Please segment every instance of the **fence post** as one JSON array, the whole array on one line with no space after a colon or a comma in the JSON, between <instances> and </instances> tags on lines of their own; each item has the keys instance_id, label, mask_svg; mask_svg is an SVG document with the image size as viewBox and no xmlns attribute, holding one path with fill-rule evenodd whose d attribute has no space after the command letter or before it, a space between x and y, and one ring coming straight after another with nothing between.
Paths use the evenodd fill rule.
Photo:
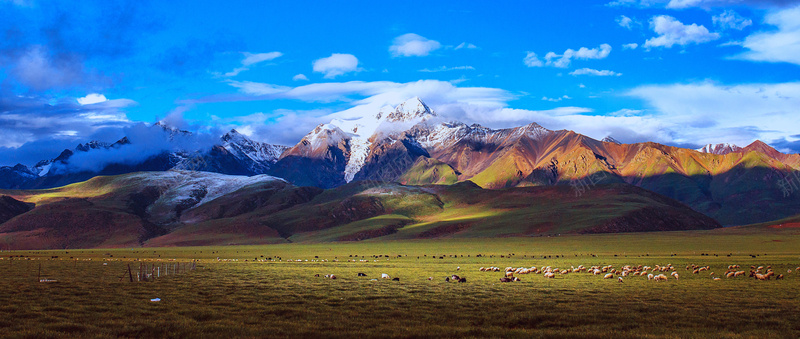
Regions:
<instances>
[{"instance_id":1,"label":"fence post","mask_svg":"<svg viewBox=\"0 0 800 339\"><path fill-rule=\"evenodd\" d=\"M130 282L133 282L133 278L131 268L129 263L128 265L128 271L130 279Z\"/></svg>"}]
</instances>

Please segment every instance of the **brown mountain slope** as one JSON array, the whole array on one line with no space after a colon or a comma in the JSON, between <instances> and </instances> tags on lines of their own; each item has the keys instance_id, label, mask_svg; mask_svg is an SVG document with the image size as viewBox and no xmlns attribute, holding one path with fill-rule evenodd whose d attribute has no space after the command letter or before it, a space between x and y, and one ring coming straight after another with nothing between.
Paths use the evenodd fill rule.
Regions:
<instances>
[{"instance_id":1,"label":"brown mountain slope","mask_svg":"<svg viewBox=\"0 0 800 339\"><path fill-rule=\"evenodd\" d=\"M31 210L34 206L34 204L22 202L8 196L0 196L0 225L18 215L22 214Z\"/></svg>"},{"instance_id":2,"label":"brown mountain slope","mask_svg":"<svg viewBox=\"0 0 800 339\"><path fill-rule=\"evenodd\" d=\"M38 191L8 191L23 200L40 202L35 208L0 225L0 248L20 249L259 244L293 241L349 241L375 238L402 239L449 237L493 237L547 235L567 233L626 232L717 228L721 226L713 220L669 198L626 184L598 185L578 195L569 186L531 187L515 187L493 190L483 189L469 181L448 185L416 186L360 181L327 190L308 187L297 187L269 176L239 177L207 173L179 172L148 172L112 177L103 177L62 188Z\"/></svg>"},{"instance_id":3,"label":"brown mountain slope","mask_svg":"<svg viewBox=\"0 0 800 339\"><path fill-rule=\"evenodd\" d=\"M378 180L422 184L441 183L438 175L424 175L430 160L420 165L419 158L428 158L447 166L438 170L452 169L459 181L471 180L482 187L494 189L519 186L574 185L585 180L597 183L628 183L677 199L727 225L745 224L778 219L796 214L800 205L800 193L786 195L781 186L782 179L800 170L800 155L782 153L760 141L719 155L649 142L632 144L599 141L567 130L552 131L534 123L524 126L498 130L455 122L441 123L426 119L401 133L372 135L365 155L351 159L351 146L348 142L352 136L333 126L321 125L290 151L286 153L276 166L279 170L273 173L299 185L310 185L325 188L337 187L345 183L345 170L355 168L354 180Z\"/></svg>"}]
</instances>

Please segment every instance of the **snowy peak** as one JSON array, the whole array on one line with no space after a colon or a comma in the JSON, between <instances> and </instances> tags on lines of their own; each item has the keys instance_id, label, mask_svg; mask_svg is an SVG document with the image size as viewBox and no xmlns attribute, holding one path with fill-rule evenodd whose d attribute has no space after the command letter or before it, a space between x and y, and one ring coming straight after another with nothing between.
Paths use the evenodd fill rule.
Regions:
<instances>
[{"instance_id":1,"label":"snowy peak","mask_svg":"<svg viewBox=\"0 0 800 339\"><path fill-rule=\"evenodd\" d=\"M249 160L253 162L253 166L249 166L251 171L258 173L260 172L259 167L255 165L265 162L271 163L275 163L283 152L288 148L288 147L269 144L255 141L233 129L221 137L222 146L240 160Z\"/></svg>"},{"instance_id":2,"label":"snowy peak","mask_svg":"<svg viewBox=\"0 0 800 339\"><path fill-rule=\"evenodd\" d=\"M99 141L94 140L89 142L85 144L78 144L75 149L76 151L87 152L90 150L95 149L106 149L112 146L107 143Z\"/></svg>"},{"instance_id":3,"label":"snowy peak","mask_svg":"<svg viewBox=\"0 0 800 339\"><path fill-rule=\"evenodd\" d=\"M719 155L723 155L740 151L743 149L737 145L726 143L720 143L718 144L709 144L697 150L702 153L706 153Z\"/></svg>"},{"instance_id":4,"label":"snowy peak","mask_svg":"<svg viewBox=\"0 0 800 339\"><path fill-rule=\"evenodd\" d=\"M611 136L607 136L601 140L603 142L612 143L616 144L621 145L622 143Z\"/></svg>"},{"instance_id":5,"label":"snowy peak","mask_svg":"<svg viewBox=\"0 0 800 339\"><path fill-rule=\"evenodd\" d=\"M161 127L165 132L169 133L169 134L171 138L177 135L192 135L192 132L186 131L173 126L170 126L166 123L162 121L158 121L153 125L156 126Z\"/></svg>"},{"instance_id":6,"label":"snowy peak","mask_svg":"<svg viewBox=\"0 0 800 339\"><path fill-rule=\"evenodd\" d=\"M423 120L437 115L418 97L414 97L402 103L395 107L394 111L390 113L386 118L387 121L392 122L406 122L416 120L418 119Z\"/></svg>"},{"instance_id":7,"label":"snowy peak","mask_svg":"<svg viewBox=\"0 0 800 339\"><path fill-rule=\"evenodd\" d=\"M228 133L224 134L221 138L222 141L226 143L232 143L245 142L251 140L244 135L240 133L235 129L231 129Z\"/></svg>"},{"instance_id":8,"label":"snowy peak","mask_svg":"<svg viewBox=\"0 0 800 339\"><path fill-rule=\"evenodd\" d=\"M347 140L351 137L337 126L332 124L320 124L315 129L310 132L301 140L300 145L306 146L312 149L325 148L332 145L336 145L343 140Z\"/></svg>"}]
</instances>

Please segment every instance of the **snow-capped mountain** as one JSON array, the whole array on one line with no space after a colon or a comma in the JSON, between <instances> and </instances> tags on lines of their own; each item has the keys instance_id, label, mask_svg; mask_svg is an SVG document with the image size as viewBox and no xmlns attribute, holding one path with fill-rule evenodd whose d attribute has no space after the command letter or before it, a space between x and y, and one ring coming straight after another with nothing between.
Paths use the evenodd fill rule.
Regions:
<instances>
[{"instance_id":1,"label":"snow-capped mountain","mask_svg":"<svg viewBox=\"0 0 800 339\"><path fill-rule=\"evenodd\" d=\"M88 179L97 175L114 175L142 171L163 171L171 169L194 170L236 175L252 175L265 174L288 147L257 142L234 130L223 135L216 144L203 146L202 142L195 140L191 132L171 127L161 121L152 126L155 130L154 139L165 140L167 144L158 146L163 150L148 150L148 144L140 144L151 141L138 137L139 145L134 145L127 136L111 144L99 141L93 141L79 144L73 149L67 149L54 158L40 161L30 168L21 164L11 167L0 167L0 188L46 188L64 185ZM92 158L102 158L100 167L77 166L76 161L84 163ZM152 152L149 156L131 158L131 154L141 150Z\"/></svg>"},{"instance_id":2,"label":"snow-capped mountain","mask_svg":"<svg viewBox=\"0 0 800 339\"><path fill-rule=\"evenodd\" d=\"M384 138L395 139L401 134L415 125L437 116L419 97L414 97L393 108L388 106L383 108L375 115L352 120L344 120L334 119L330 124L348 133L350 137L350 154L345 169L345 182L351 182L364 165L372 145Z\"/></svg>"},{"instance_id":3,"label":"snow-capped mountain","mask_svg":"<svg viewBox=\"0 0 800 339\"><path fill-rule=\"evenodd\" d=\"M702 153L707 153L719 155L724 155L729 153L738 152L744 148L738 146L734 144L724 143L717 144L708 144L701 148L695 150Z\"/></svg>"}]
</instances>

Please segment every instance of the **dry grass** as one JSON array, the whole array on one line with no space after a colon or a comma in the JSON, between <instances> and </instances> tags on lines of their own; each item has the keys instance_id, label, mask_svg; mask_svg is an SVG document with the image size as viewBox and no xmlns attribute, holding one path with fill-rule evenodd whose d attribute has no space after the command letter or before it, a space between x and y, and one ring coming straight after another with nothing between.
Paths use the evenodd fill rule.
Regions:
<instances>
[{"instance_id":1,"label":"dry grass","mask_svg":"<svg viewBox=\"0 0 800 339\"><path fill-rule=\"evenodd\" d=\"M672 255L636 252L635 245L619 245L627 254L593 252L621 240L608 235L541 239L421 241L231 247L23 252L2 252L0 263L0 310L8 316L0 319L0 332L6 337L308 337L611 337L797 337L800 333L800 299L800 272L793 271L800 263L799 253L763 253L754 258L748 255L699 255L685 248ZM500 273L478 272L479 266L568 266L610 264L619 267L626 264L661 265L669 263L679 267L680 280L657 284L638 277L627 277L623 284L588 274L572 274L547 280L540 275L524 275L519 283L499 283ZM712 280L707 272L695 275L682 269L690 263L708 265L719 275L730 264L771 266L779 273L792 269L786 280L761 282L748 278ZM197 271L140 283L118 282L130 262L135 271L139 264L165 264L171 257L183 262L200 258ZM36 283L38 264L42 264L43 277L60 280L56 283ZM466 277L467 283L446 283L443 278L453 273ZM401 279L397 281L377 279L382 272ZM336 280L314 275L336 274ZM587 250L565 250L576 245ZM21 256L9 262L7 255ZM162 302L150 302L150 298L161 298Z\"/></svg>"}]
</instances>

